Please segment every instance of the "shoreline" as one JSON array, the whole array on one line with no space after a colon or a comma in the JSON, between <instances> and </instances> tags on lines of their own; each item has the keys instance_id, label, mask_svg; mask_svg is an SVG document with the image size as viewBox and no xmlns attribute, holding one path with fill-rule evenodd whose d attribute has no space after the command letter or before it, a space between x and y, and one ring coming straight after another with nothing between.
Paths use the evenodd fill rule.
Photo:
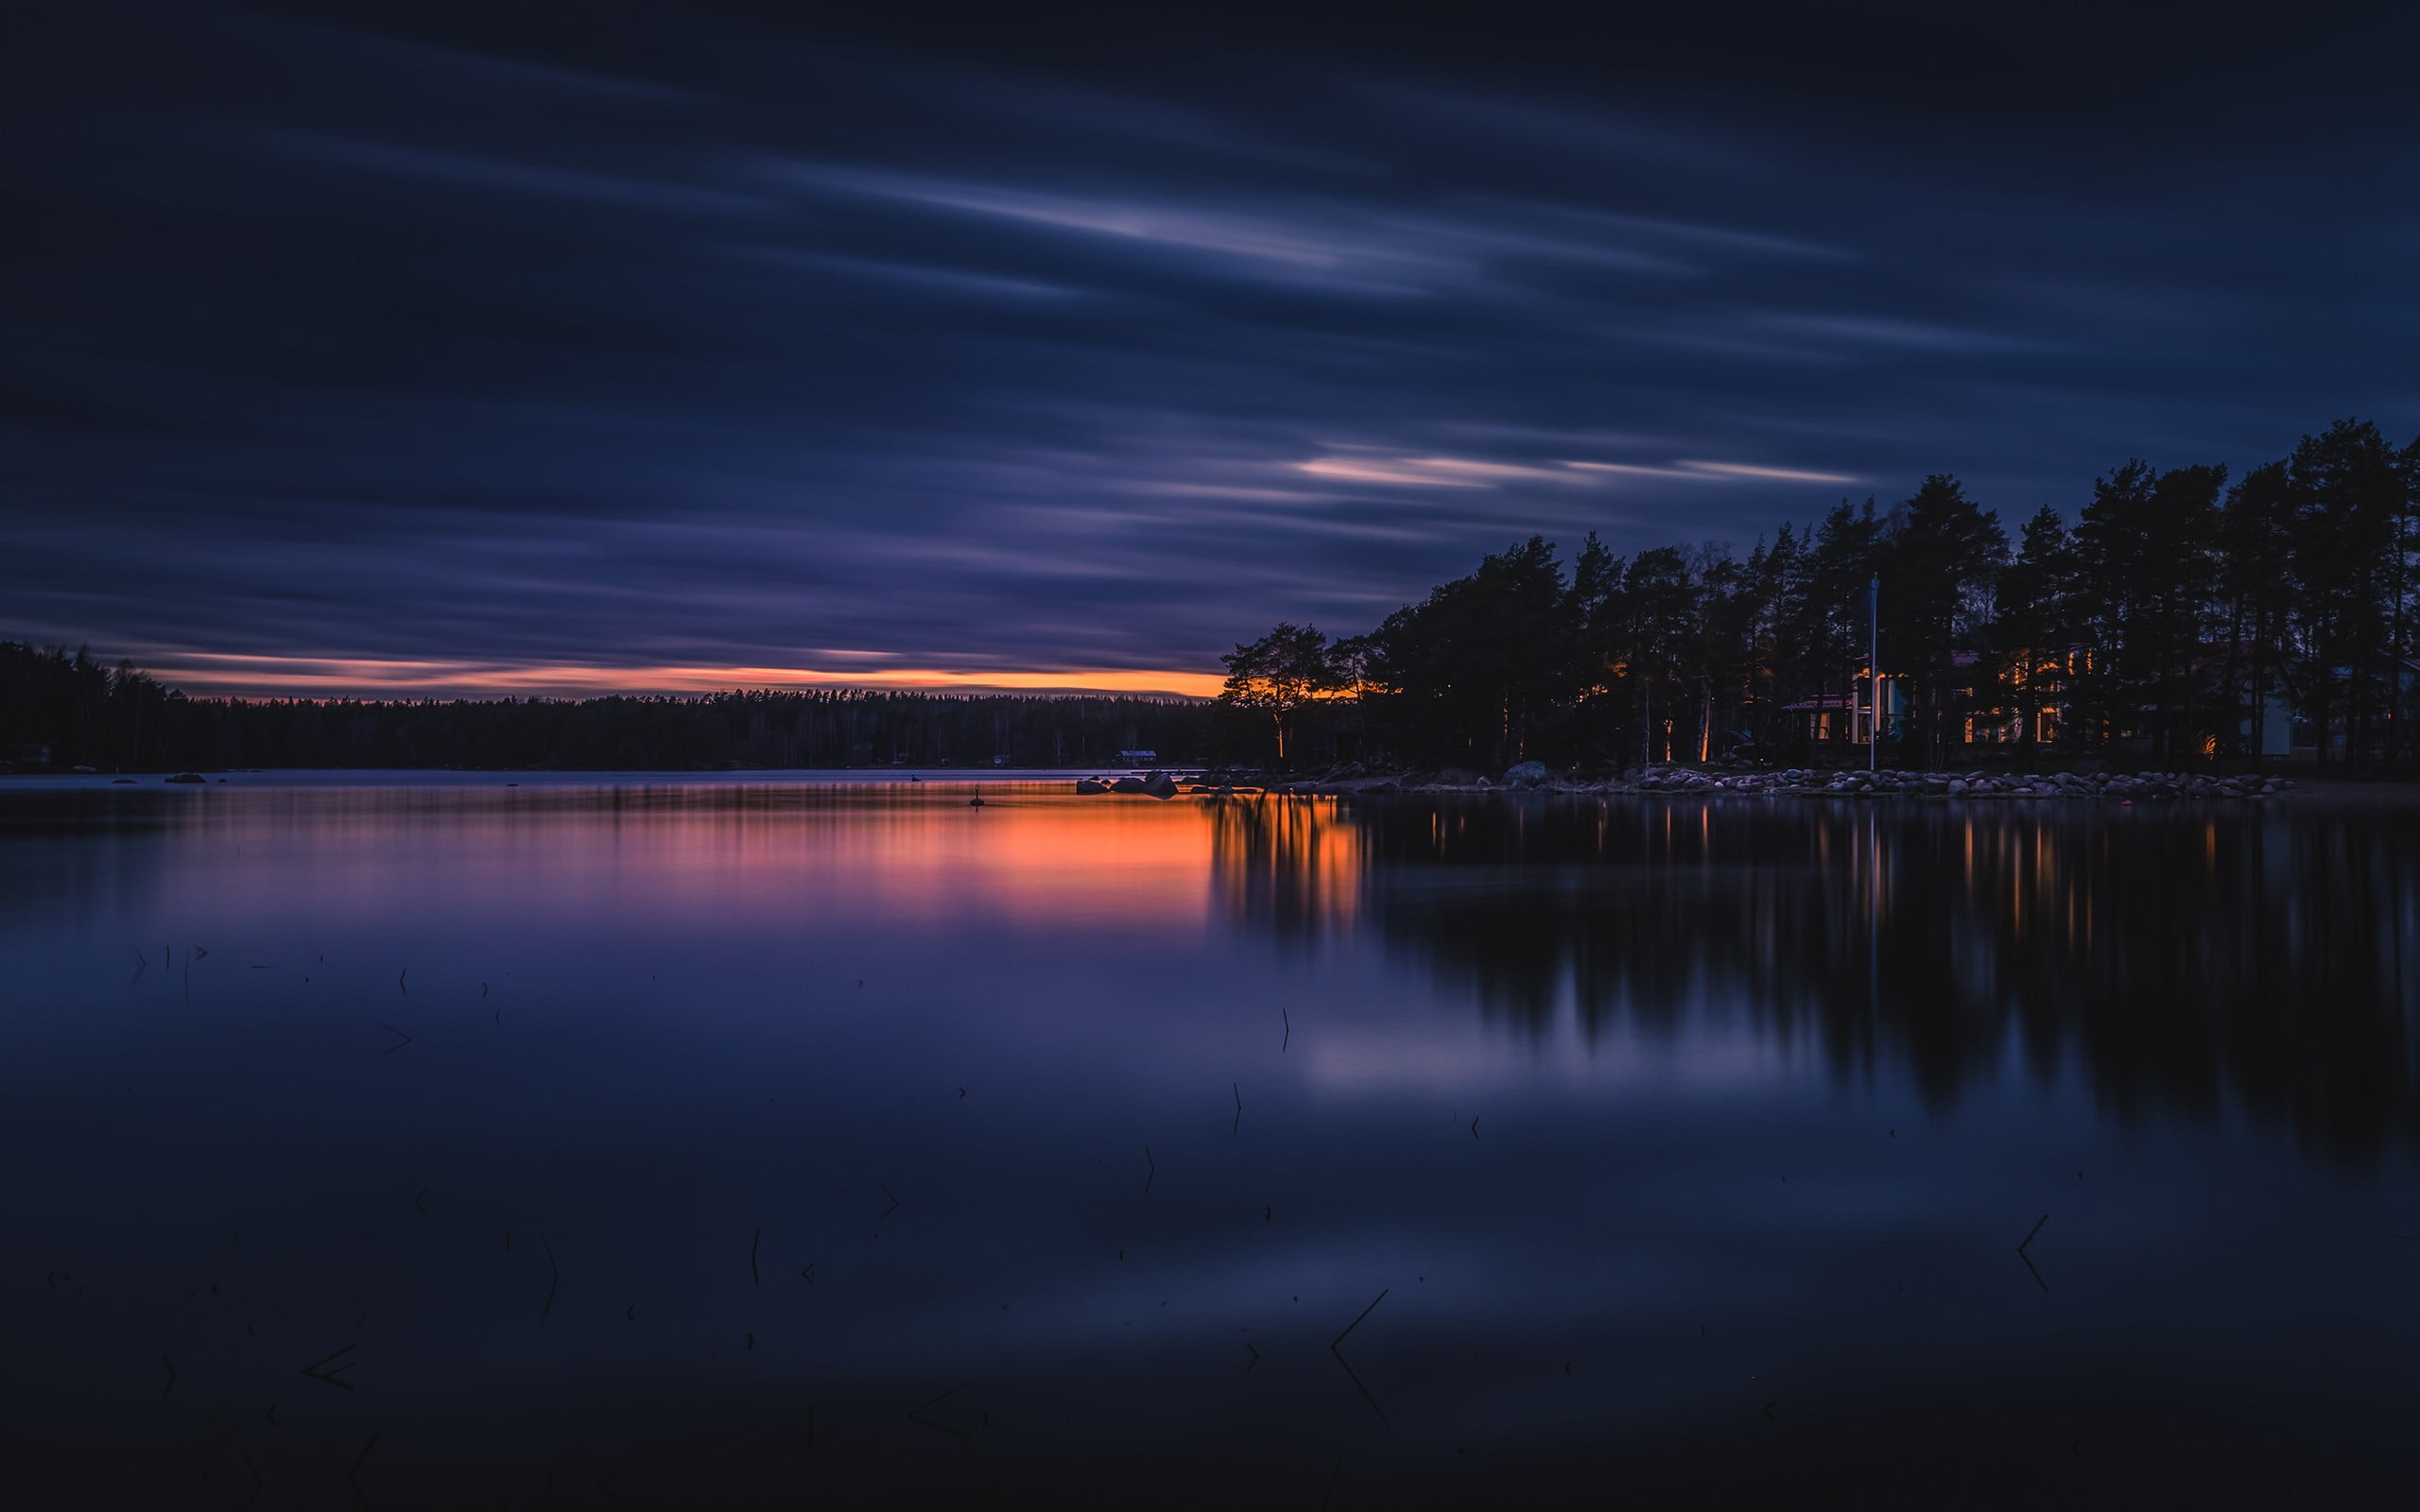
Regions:
<instances>
[{"instance_id":1,"label":"shoreline","mask_svg":"<svg viewBox=\"0 0 2420 1512\"><path fill-rule=\"evenodd\" d=\"M1803 768L1753 772L1709 772L1688 767L1648 767L1597 780L1557 774L1533 762L1513 766L1500 782L1464 772L1363 774L1261 782L1251 785L1279 796L1493 795L1602 797L1940 799L1985 801L2221 799L2258 801L2291 794L2307 796L2321 793L2420 802L2420 785L2251 774L2226 776L2181 772L2006 774L1892 769L1835 771ZM1190 792L1241 792L1242 783L1188 787Z\"/></svg>"},{"instance_id":2,"label":"shoreline","mask_svg":"<svg viewBox=\"0 0 2420 1512\"><path fill-rule=\"evenodd\" d=\"M321 767L219 768L192 773L0 772L0 792L144 790L168 786L708 786L770 784L964 789L991 785L1061 785L1086 796L1381 798L1397 795L1437 798L1525 798L1904 799L1985 801L2258 801L2290 797L2304 804L2366 808L2420 807L2420 782L2305 774L2093 773L2020 774L1791 769L1748 772L1658 766L1596 778L1517 766L1499 780L1462 770L1336 770L1316 774L1273 773L1243 768L1168 766L1151 772L1077 768L907 768L884 765L862 767L666 769L325 768Z\"/></svg>"}]
</instances>

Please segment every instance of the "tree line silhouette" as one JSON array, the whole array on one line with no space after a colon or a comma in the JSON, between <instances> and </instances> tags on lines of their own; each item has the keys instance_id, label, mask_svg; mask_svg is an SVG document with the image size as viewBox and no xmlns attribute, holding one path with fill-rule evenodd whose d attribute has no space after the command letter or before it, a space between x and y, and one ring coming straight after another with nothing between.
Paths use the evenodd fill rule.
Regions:
<instances>
[{"instance_id":1,"label":"tree line silhouette","mask_svg":"<svg viewBox=\"0 0 2420 1512\"><path fill-rule=\"evenodd\" d=\"M1786 523L1741 557L1729 544L1664 545L1619 557L1591 533L1568 567L1534 535L1359 634L1336 641L1310 625L1283 624L1225 658L1228 684L1214 708L1178 698L827 690L576 699L338 700L190 698L125 662L110 667L80 652L0 642L0 765L144 770L193 765L643 769L926 765L1107 765L1124 749L1291 765L1341 759L1495 770L1522 759L1594 767L1687 760L1863 761L1871 665L1883 675L1881 752L1896 766L2111 753L2166 764L2305 753L2311 761L2408 765L2420 757L2413 519L2420 510L2420 439L2397 449L2372 423L2346 419L2234 480L2223 466L2126 463L2098 479L2072 522L2046 504L2011 532L1952 475L1935 474L1890 509L1842 501L1808 528Z\"/></svg>"},{"instance_id":2,"label":"tree line silhouette","mask_svg":"<svg viewBox=\"0 0 2420 1512\"><path fill-rule=\"evenodd\" d=\"M1873 641L1884 685L1881 753L1893 765L2115 753L2168 763L2284 754L2302 746L2315 761L2410 763L2420 751L2406 729L2420 713L2415 650L2413 516L2420 507L2420 439L2397 449L2372 423L2346 419L2234 481L2222 465L2159 468L2133 459L2098 479L2072 522L2046 504L2011 532L1952 475L1936 474L1889 510L1843 501L1806 529L1787 523L1742 557L1726 544L1666 545L1617 557L1591 533L1566 570L1550 542L1532 536L1358 635L1334 641L1311 625L1284 624L1226 658L1228 728L1256 753L1292 762L1346 757L1495 770L1522 758L1590 766L1749 755L1803 762L1851 754Z\"/></svg>"},{"instance_id":3,"label":"tree line silhouette","mask_svg":"<svg viewBox=\"0 0 2420 1512\"><path fill-rule=\"evenodd\" d=\"M1202 701L1142 696L977 695L864 690L735 691L697 696L607 696L583 699L320 700L189 697L124 662L110 667L88 654L0 641L0 763L25 768L153 771L185 768L285 767L674 770L909 765L989 768L1002 755L1013 765L1113 766L1122 749L1150 748L1172 759L1205 748L1212 712Z\"/></svg>"}]
</instances>

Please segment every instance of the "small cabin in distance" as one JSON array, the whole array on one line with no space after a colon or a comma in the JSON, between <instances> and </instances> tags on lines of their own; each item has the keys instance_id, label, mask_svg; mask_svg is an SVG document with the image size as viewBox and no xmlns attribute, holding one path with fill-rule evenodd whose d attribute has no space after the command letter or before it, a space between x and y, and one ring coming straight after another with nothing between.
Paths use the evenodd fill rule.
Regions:
<instances>
[{"instance_id":1,"label":"small cabin in distance","mask_svg":"<svg viewBox=\"0 0 2420 1512\"><path fill-rule=\"evenodd\" d=\"M1159 759L1156 750L1146 748L1129 748L1116 751L1116 760L1120 765L1148 767L1157 765Z\"/></svg>"}]
</instances>

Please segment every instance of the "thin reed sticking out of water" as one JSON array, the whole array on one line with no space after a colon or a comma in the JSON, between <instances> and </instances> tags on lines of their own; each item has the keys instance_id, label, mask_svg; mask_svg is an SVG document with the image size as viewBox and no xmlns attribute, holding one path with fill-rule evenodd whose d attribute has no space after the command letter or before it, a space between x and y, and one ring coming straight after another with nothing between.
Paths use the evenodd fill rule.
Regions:
<instances>
[{"instance_id":1,"label":"thin reed sticking out of water","mask_svg":"<svg viewBox=\"0 0 2420 1512\"><path fill-rule=\"evenodd\" d=\"M2029 1246L2047 1221L2049 1214L2044 1213L2017 1247L2017 1252L2043 1291L2048 1295L2049 1288L2027 1252Z\"/></svg>"},{"instance_id":2,"label":"thin reed sticking out of water","mask_svg":"<svg viewBox=\"0 0 2420 1512\"><path fill-rule=\"evenodd\" d=\"M1368 1307L1331 1342L1330 1349L1383 1424L1389 1421L1383 1411L1340 1351L1340 1345L1379 1304L1390 1292L1390 1288L1382 1291Z\"/></svg>"},{"instance_id":3,"label":"thin reed sticking out of water","mask_svg":"<svg viewBox=\"0 0 2420 1512\"><path fill-rule=\"evenodd\" d=\"M354 1344L348 1343L321 1359L303 1367L301 1373L307 1377L349 1392L355 1389L353 1383L337 1379L338 1374L353 1367L353 1362L330 1366L355 1349Z\"/></svg>"},{"instance_id":4,"label":"thin reed sticking out of water","mask_svg":"<svg viewBox=\"0 0 2420 1512\"><path fill-rule=\"evenodd\" d=\"M946 1424L923 1418L921 1414L974 1383L968 1380L919 1404L907 1415L910 1420L951 1435L962 1440L971 1437L970 1434Z\"/></svg>"},{"instance_id":5,"label":"thin reed sticking out of water","mask_svg":"<svg viewBox=\"0 0 2420 1512\"><path fill-rule=\"evenodd\" d=\"M370 1504L357 1481L358 1474L381 1436L381 1433L373 1431L360 1454L349 1470L346 1478L362 1505L366 1507Z\"/></svg>"}]
</instances>

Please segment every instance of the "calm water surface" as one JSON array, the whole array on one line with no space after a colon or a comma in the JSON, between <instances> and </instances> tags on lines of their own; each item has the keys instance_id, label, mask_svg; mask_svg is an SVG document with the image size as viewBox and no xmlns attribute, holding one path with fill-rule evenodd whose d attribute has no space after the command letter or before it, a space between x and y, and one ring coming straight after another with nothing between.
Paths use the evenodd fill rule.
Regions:
<instances>
[{"instance_id":1,"label":"calm water surface","mask_svg":"<svg viewBox=\"0 0 2420 1512\"><path fill-rule=\"evenodd\" d=\"M1059 782L962 784L237 777L222 787L0 787L0 1149L7 1476L32 1503L216 1507L793 1504L816 1495L1366 1504L1489 1498L1712 1504L1754 1492L1797 1504L2403 1503L2420 1387L2415 994L2404 982L2420 892L2416 816L2307 799L2266 808L1911 801L1076 799Z\"/></svg>"}]
</instances>

